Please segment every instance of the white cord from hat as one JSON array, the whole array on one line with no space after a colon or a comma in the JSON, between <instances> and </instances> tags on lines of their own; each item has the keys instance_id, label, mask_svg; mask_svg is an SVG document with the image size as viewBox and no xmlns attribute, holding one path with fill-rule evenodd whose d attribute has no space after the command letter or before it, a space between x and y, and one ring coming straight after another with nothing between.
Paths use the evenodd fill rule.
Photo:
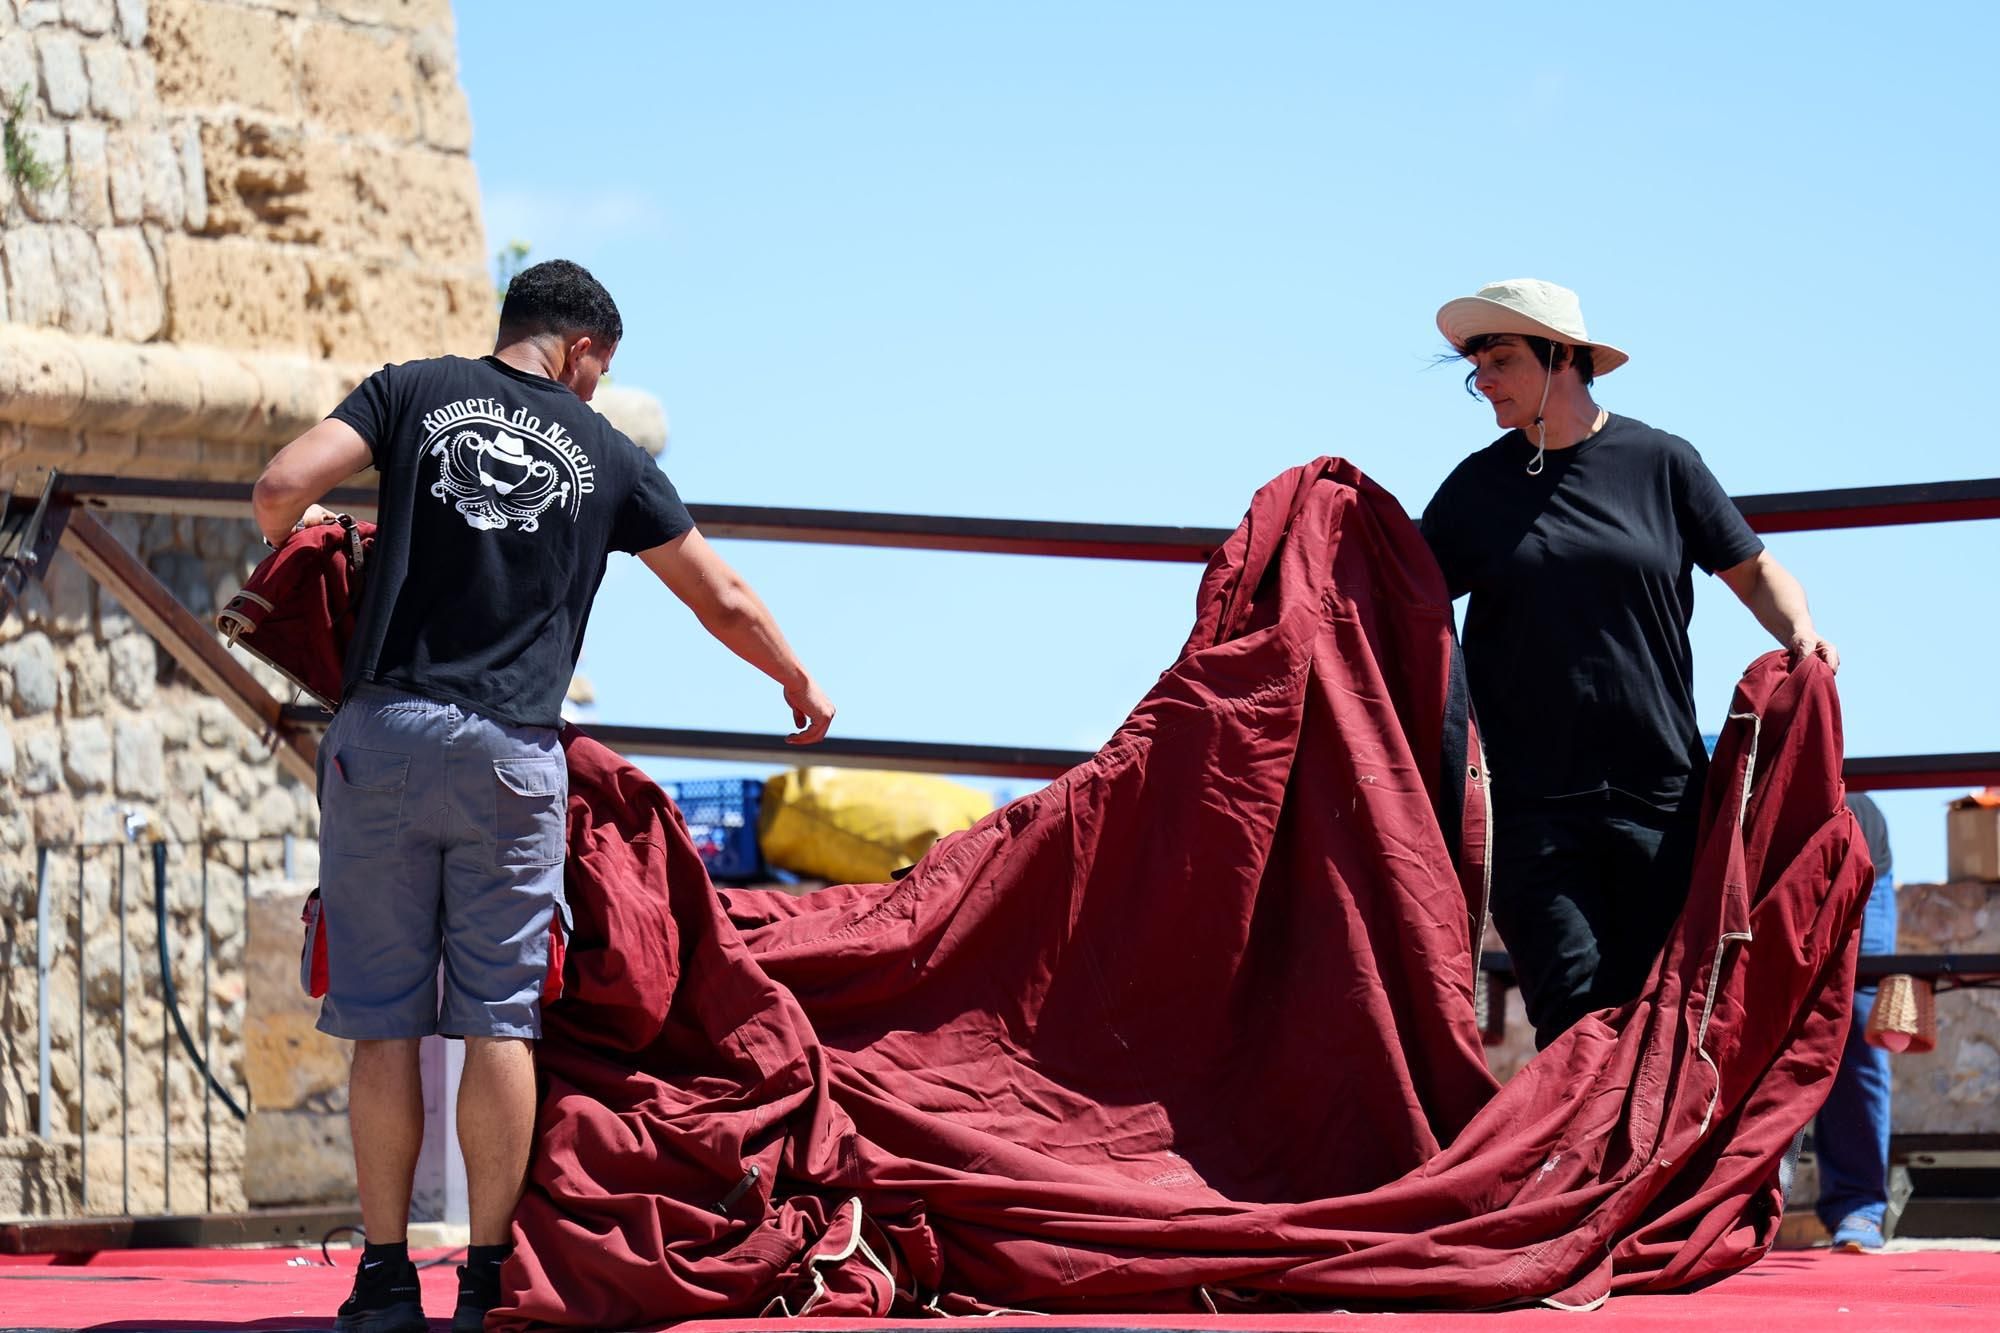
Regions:
<instances>
[{"instance_id":1,"label":"white cord from hat","mask_svg":"<svg viewBox=\"0 0 2000 1333\"><path fill-rule=\"evenodd\" d=\"M1551 344L1549 364L1546 369L1544 388L1533 424L1538 430L1537 452L1526 468L1527 475L1540 475L1543 471L1546 448L1546 423L1543 415L1553 378L1554 346Z\"/></svg>"}]
</instances>

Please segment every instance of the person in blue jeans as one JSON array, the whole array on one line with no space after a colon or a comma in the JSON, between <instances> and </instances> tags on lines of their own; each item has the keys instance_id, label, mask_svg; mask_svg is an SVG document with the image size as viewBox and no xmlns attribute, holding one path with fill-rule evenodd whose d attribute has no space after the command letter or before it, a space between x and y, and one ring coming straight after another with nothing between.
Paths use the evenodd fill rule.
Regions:
<instances>
[{"instance_id":1,"label":"person in blue jeans","mask_svg":"<svg viewBox=\"0 0 2000 1333\"><path fill-rule=\"evenodd\" d=\"M1888 1052L1866 1043L1865 1035L1877 988L1868 984L1856 987L1851 1024L1838 1073L1816 1122L1815 1137L1819 1175L1818 1217L1832 1234L1834 1250L1857 1253L1880 1251L1884 1243L1892 1089ZM1846 802L1858 821L1877 874L1862 920L1861 954L1896 953L1898 922L1891 852L1886 821L1876 804L1865 794L1850 793Z\"/></svg>"}]
</instances>

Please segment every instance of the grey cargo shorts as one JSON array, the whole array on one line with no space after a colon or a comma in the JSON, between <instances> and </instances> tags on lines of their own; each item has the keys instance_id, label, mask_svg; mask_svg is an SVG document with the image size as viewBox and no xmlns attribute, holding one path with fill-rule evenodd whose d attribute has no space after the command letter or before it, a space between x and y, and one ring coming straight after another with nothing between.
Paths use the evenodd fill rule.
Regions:
<instances>
[{"instance_id":1,"label":"grey cargo shorts","mask_svg":"<svg viewBox=\"0 0 2000 1333\"><path fill-rule=\"evenodd\" d=\"M321 901L318 929L325 934L326 988L318 1028L342 1039L399 1039L430 1035L538 1038L542 1030L541 1003L557 994L569 912L562 896L568 768L554 728L511 727L459 707L376 685L355 688L335 716L320 747Z\"/></svg>"}]
</instances>

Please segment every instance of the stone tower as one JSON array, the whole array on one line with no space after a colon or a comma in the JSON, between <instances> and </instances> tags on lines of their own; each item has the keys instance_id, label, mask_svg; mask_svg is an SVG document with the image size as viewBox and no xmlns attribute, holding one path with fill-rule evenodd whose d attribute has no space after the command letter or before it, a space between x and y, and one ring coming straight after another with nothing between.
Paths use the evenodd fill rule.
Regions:
<instances>
[{"instance_id":1,"label":"stone tower","mask_svg":"<svg viewBox=\"0 0 2000 1333\"><path fill-rule=\"evenodd\" d=\"M496 311L448 0L0 0L0 84L8 151L0 203L0 494L33 493L48 471L250 482L268 457L383 361L490 348ZM314 876L315 799L220 702L202 694L121 606L61 553L0 622L0 1181L0 1214L204 1211L339 1197L345 1191L344 1052L315 1033L295 985L298 892ZM204 621L264 553L248 518L124 512L106 518L110 531ZM665 443L660 407L643 393L607 387L596 404L650 450ZM174 1027L176 1009L215 1079L208 1087ZM165 844L166 910L156 911L153 844ZM249 1114L240 1120L217 1101L225 1091ZM178 992L168 1004L159 958Z\"/></svg>"}]
</instances>

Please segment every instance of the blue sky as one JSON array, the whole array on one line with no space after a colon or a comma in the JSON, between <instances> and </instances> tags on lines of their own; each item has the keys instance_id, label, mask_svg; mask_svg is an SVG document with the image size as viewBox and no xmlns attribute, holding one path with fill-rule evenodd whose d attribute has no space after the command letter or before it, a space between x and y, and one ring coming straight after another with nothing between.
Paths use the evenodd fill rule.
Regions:
<instances>
[{"instance_id":1,"label":"blue sky","mask_svg":"<svg viewBox=\"0 0 2000 1333\"><path fill-rule=\"evenodd\" d=\"M1436 305L1499 277L1540 276L1577 288L1593 333L1634 355L1597 393L1603 405L1688 437L1735 494L1981 477L1998 473L1988 361L2000 258L1990 59L2000 28L1990 5L1569 6L1097 3L592 4L586 21L510 0L456 7L489 242L582 261L612 288L628 324L615 375L660 397L673 423L666 468L689 501L1231 526L1258 484L1323 452L1350 457L1418 512L1453 463L1497 433L1450 368L1433 368ZM1184 638L1199 567L726 543L836 702L843 735L1094 748L1144 692ZM1777 536L1771 546L1807 585L1821 631L1839 643L1850 754L2000 749L2000 623L1992 591L2000 525L1988 523ZM787 723L776 689L714 645L636 562L615 561L584 652L605 721L768 731ZM1703 724L1719 722L1735 677L1768 642L1719 582L1703 581L1694 627ZM1942 875L1945 792L1886 794L1900 879ZM714 773L716 766L659 762L660 775Z\"/></svg>"}]
</instances>

